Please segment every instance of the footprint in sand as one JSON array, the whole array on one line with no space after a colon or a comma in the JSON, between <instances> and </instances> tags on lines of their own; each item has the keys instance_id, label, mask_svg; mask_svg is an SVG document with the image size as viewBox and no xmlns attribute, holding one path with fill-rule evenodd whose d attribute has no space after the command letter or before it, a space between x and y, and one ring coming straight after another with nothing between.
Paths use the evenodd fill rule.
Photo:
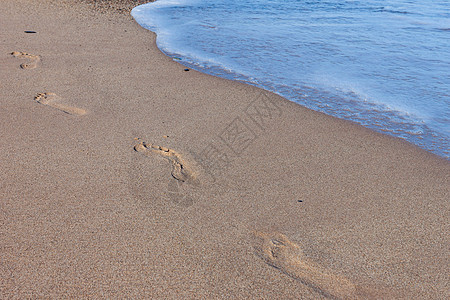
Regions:
<instances>
[{"instance_id":1,"label":"footprint in sand","mask_svg":"<svg viewBox=\"0 0 450 300\"><path fill-rule=\"evenodd\" d=\"M169 161L171 165L171 173L172 177L178 181L186 183L196 183L196 177L187 163L182 157L181 155L173 150L164 147L143 142L142 142L134 146L134 150L149 156L152 153L161 155Z\"/></svg>"},{"instance_id":2,"label":"footprint in sand","mask_svg":"<svg viewBox=\"0 0 450 300\"><path fill-rule=\"evenodd\" d=\"M280 270L289 276L301 282L311 288L325 297L332 299L359 299L356 295L356 289L355 285L345 278L332 273L324 268L311 262L306 259L300 247L289 240L285 235L278 233L270 233L254 232L253 236L254 240L254 246L255 254L264 260L268 264Z\"/></svg>"},{"instance_id":3,"label":"footprint in sand","mask_svg":"<svg viewBox=\"0 0 450 300\"><path fill-rule=\"evenodd\" d=\"M73 115L80 116L86 114L86 111L83 109L75 107L73 107L60 103L61 101L61 97L60 97L54 93L39 93L35 98L35 99L38 103L47 105L54 108L58 109L68 114Z\"/></svg>"},{"instance_id":4,"label":"footprint in sand","mask_svg":"<svg viewBox=\"0 0 450 300\"><path fill-rule=\"evenodd\" d=\"M157 154L168 160L171 166L171 173L172 179L170 179L168 183L167 194L170 200L179 206L188 207L193 205L194 201L193 195L197 193L197 186L199 182L191 167L182 156L182 155L170 149L156 145L155 145L142 142L134 146L134 150L148 156L155 154Z\"/></svg>"},{"instance_id":5,"label":"footprint in sand","mask_svg":"<svg viewBox=\"0 0 450 300\"><path fill-rule=\"evenodd\" d=\"M40 61L40 57L36 55L28 54L30 53L20 52L15 51L10 54L17 58L29 59L31 61L28 63L23 63L19 66L23 69L32 69L36 68L39 61Z\"/></svg>"}]
</instances>

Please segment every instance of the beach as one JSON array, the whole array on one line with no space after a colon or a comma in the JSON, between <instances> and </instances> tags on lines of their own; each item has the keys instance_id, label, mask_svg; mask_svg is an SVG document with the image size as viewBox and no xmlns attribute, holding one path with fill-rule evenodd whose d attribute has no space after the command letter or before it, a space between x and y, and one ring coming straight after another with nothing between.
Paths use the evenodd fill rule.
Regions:
<instances>
[{"instance_id":1,"label":"beach","mask_svg":"<svg viewBox=\"0 0 450 300\"><path fill-rule=\"evenodd\" d=\"M240 83L207 75L185 67L159 51L155 43L155 34L139 26L129 14L130 9L144 1L61 1L3 0L0 20L1 38L0 183L0 298L55 298L254 299L445 299L449 297L448 276L448 225L449 165L448 161L397 138L377 133L361 126L310 110L272 93Z\"/></svg>"}]
</instances>

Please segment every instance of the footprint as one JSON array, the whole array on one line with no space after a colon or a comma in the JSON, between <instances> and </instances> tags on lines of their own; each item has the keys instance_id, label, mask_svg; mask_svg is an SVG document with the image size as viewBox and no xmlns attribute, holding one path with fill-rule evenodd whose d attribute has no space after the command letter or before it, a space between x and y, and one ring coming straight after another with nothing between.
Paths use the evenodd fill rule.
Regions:
<instances>
[{"instance_id":1,"label":"footprint","mask_svg":"<svg viewBox=\"0 0 450 300\"><path fill-rule=\"evenodd\" d=\"M68 114L80 116L86 114L86 111L83 109L75 107L73 107L59 103L61 101L61 97L60 97L54 93L39 93L35 98L35 99L38 103L47 105L60 110Z\"/></svg>"},{"instance_id":2,"label":"footprint","mask_svg":"<svg viewBox=\"0 0 450 300\"><path fill-rule=\"evenodd\" d=\"M28 54L30 53L20 52L15 51L10 54L17 58L23 58L28 59L31 61L28 63L23 63L19 66L23 69L32 69L36 68L39 61L40 61L40 57L36 55Z\"/></svg>"},{"instance_id":3,"label":"footprint","mask_svg":"<svg viewBox=\"0 0 450 300\"><path fill-rule=\"evenodd\" d=\"M300 247L289 240L285 235L278 233L271 233L253 232L255 254L264 260L268 264L278 269L293 278L301 282L327 298L334 299L358 299L355 285L345 278L332 273L324 268L309 261L305 257Z\"/></svg>"},{"instance_id":4,"label":"footprint","mask_svg":"<svg viewBox=\"0 0 450 300\"><path fill-rule=\"evenodd\" d=\"M170 149L163 147L142 142L134 146L134 150L142 153L146 155L153 153L161 155L165 158L170 162L172 168L171 173L172 177L181 182L192 183L196 183L196 177L192 171L187 165L186 161L183 160L182 156L178 153Z\"/></svg>"}]
</instances>

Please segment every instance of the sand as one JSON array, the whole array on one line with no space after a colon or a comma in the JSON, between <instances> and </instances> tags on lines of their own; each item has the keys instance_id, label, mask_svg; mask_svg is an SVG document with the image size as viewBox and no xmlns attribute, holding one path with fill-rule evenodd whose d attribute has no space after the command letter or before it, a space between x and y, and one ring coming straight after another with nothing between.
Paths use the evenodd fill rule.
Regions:
<instances>
[{"instance_id":1,"label":"sand","mask_svg":"<svg viewBox=\"0 0 450 300\"><path fill-rule=\"evenodd\" d=\"M127 13L135 1L88 2L37 0L3 0L0 15L1 40L0 181L0 298L110 298L201 299L222 298L245 299L445 299L449 297L448 274L449 162L401 140L374 132L358 125L309 110L266 91L190 70L165 56L155 47L155 35L139 26Z\"/></svg>"}]
</instances>

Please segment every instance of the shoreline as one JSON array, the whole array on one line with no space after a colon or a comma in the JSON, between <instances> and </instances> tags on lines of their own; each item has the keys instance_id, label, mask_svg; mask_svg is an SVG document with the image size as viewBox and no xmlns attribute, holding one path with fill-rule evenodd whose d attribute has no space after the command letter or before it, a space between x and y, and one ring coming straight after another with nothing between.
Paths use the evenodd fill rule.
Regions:
<instances>
[{"instance_id":1,"label":"shoreline","mask_svg":"<svg viewBox=\"0 0 450 300\"><path fill-rule=\"evenodd\" d=\"M269 91L307 108L358 124L377 132L399 138L450 161L447 145L449 141L444 129L435 127L417 116L410 116L407 112L394 108L389 108L389 104L381 103L372 99L363 101L356 91L354 97L346 96L336 91L327 90L310 84L301 88L285 83L280 86L275 79L267 79L260 82L261 74L251 73L244 75L231 66L233 60L227 65L220 63L220 58L213 56L208 58L208 54L203 51L196 55L191 50L187 52L179 49L188 41L178 42L178 48L166 43L162 44L164 38L159 37L156 44L162 52L186 67L195 69L206 74L245 83ZM166 29L158 25L158 23L150 20L145 12L151 11L150 6L134 10L135 21L143 27L153 32L158 36L159 31L167 33ZM323 102L317 99L334 97L339 100ZM299 94L308 94L308 99L304 100ZM229 50L225 50L224 57ZM198 40L196 44L202 43Z\"/></svg>"},{"instance_id":2,"label":"shoreline","mask_svg":"<svg viewBox=\"0 0 450 300\"><path fill-rule=\"evenodd\" d=\"M5 43L1 46L4 70L1 74L3 99L1 115L1 181L2 261L0 268L0 294L10 297L66 297L223 298L231 295L237 299L269 297L317 299L322 298L407 298L414 295L427 300L446 295L446 205L450 164L444 159L399 139L374 132L359 125L310 110L276 95L245 84L208 75L196 71L184 72L184 67L163 54L156 46L155 34L141 27L129 16L113 13L93 13L86 5L25 0L6 0L2 22ZM35 30L37 34L25 34L24 30ZM27 52L13 57L13 51ZM53 17L41 22L45 14Z\"/></svg>"}]
</instances>

